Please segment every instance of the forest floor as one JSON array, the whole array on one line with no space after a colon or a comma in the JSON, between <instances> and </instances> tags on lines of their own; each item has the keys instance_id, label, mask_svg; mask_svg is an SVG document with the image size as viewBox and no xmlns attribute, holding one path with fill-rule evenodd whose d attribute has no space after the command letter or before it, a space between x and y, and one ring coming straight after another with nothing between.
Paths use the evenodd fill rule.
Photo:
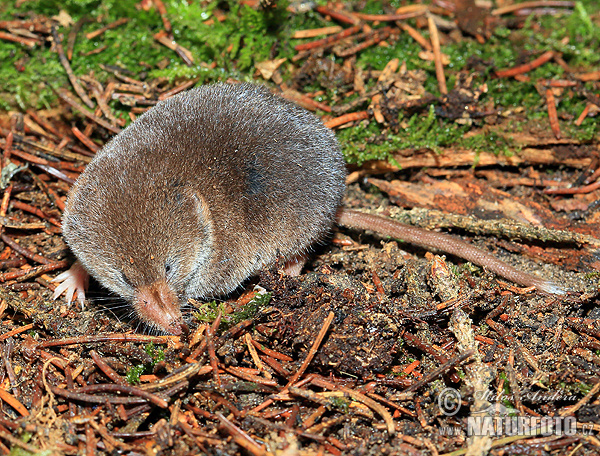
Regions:
<instances>
[{"instance_id":1,"label":"forest floor","mask_svg":"<svg viewBox=\"0 0 600 456\"><path fill-rule=\"evenodd\" d=\"M598 208L600 148L600 8L592 1L501 2L437 1L425 5L402 2L289 3L255 2L72 1L65 4L39 0L0 5L0 142L2 152L0 282L0 454L134 454L369 455L600 454L600 404L600 212ZM376 213L428 229L453 233L513 265L557 283L566 293L552 296L518 286L470 263L373 234L339 228L318 248L300 277L289 277L270 269L247 282L235 295L211 302L194 302L183 336L155 335L120 315L120 301L92 282L85 309L52 299L55 275L69 266L73 259L61 235L60 221L70 186L104 143L156 103L191 87L216 81L255 81L317 113L336 133L348 160L348 191L344 206Z\"/></svg>"}]
</instances>

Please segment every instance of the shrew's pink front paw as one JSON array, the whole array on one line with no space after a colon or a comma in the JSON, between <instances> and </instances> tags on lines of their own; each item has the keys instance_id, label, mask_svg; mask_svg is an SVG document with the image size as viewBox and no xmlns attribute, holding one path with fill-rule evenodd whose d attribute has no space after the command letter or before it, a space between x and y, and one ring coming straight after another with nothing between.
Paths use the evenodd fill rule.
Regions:
<instances>
[{"instance_id":1,"label":"shrew's pink front paw","mask_svg":"<svg viewBox=\"0 0 600 456\"><path fill-rule=\"evenodd\" d=\"M66 299L69 304L73 301L74 294L77 293L77 299L80 303L83 311L84 307L85 293L87 289L89 281L89 275L79 261L76 261L71 267L70 269L60 274L51 281L59 283L55 290L53 297L54 301L66 291Z\"/></svg>"}]
</instances>

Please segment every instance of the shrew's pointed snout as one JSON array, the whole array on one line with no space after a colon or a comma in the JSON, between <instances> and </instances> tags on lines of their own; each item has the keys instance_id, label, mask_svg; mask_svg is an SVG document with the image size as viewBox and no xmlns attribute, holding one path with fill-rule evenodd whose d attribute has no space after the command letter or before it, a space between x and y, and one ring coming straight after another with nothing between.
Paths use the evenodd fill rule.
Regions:
<instances>
[{"instance_id":1,"label":"shrew's pointed snout","mask_svg":"<svg viewBox=\"0 0 600 456\"><path fill-rule=\"evenodd\" d=\"M136 296L134 302L135 309L140 319L150 326L161 330L167 333L175 335L180 335L182 331L183 320L178 298L170 287L167 282L163 280L159 280L150 285L140 287L136 292Z\"/></svg>"}]
</instances>

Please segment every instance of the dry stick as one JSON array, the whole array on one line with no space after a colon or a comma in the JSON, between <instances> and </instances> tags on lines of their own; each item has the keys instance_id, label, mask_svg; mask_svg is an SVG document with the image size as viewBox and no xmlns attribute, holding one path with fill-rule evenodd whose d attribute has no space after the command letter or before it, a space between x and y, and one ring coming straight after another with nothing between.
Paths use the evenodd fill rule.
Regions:
<instances>
[{"instance_id":1,"label":"dry stick","mask_svg":"<svg viewBox=\"0 0 600 456\"><path fill-rule=\"evenodd\" d=\"M168 403L163 398L140 388L127 385L105 384L94 384L78 388L75 392L83 394L87 394L101 392L122 393L142 398L162 408L168 408Z\"/></svg>"},{"instance_id":2,"label":"dry stick","mask_svg":"<svg viewBox=\"0 0 600 456\"><path fill-rule=\"evenodd\" d=\"M16 259L4 260L0 261L0 269L19 268L27 263L28 262L24 259L20 258L21 259Z\"/></svg>"},{"instance_id":3,"label":"dry stick","mask_svg":"<svg viewBox=\"0 0 600 456\"><path fill-rule=\"evenodd\" d=\"M33 267L29 269L10 272L0 275L0 283L10 280L15 280L19 282L27 280L38 275L44 274L58 269L66 268L69 264L68 260L63 260L58 262L47 264L41 266Z\"/></svg>"},{"instance_id":4,"label":"dry stick","mask_svg":"<svg viewBox=\"0 0 600 456\"><path fill-rule=\"evenodd\" d=\"M112 125L89 111L81 105L71 98L67 91L62 89L58 89L55 93L64 101L68 104L74 109L78 111L82 114L106 129L116 134L121 132L120 128Z\"/></svg>"},{"instance_id":5,"label":"dry stick","mask_svg":"<svg viewBox=\"0 0 600 456\"><path fill-rule=\"evenodd\" d=\"M456 365L464 361L470 357L475 353L475 349L470 349L459 355L451 359L446 363L434 370L427 374L420 380L414 383L407 388L404 392L411 392L416 391L430 382L448 370L452 368Z\"/></svg>"},{"instance_id":6,"label":"dry stick","mask_svg":"<svg viewBox=\"0 0 600 456\"><path fill-rule=\"evenodd\" d=\"M24 160L37 165L41 165L49 167L56 169L55 166L61 167L67 163L63 162L55 162L41 158L36 155L34 155L16 149L12 151L12 155L14 155ZM70 164L64 167L68 169L70 168L72 172L73 171L80 173L84 171L80 167L74 167ZM73 168L78 168L74 170Z\"/></svg>"},{"instance_id":7,"label":"dry stick","mask_svg":"<svg viewBox=\"0 0 600 456\"><path fill-rule=\"evenodd\" d=\"M48 340L36 346L39 348L45 348L57 346L75 345L96 343L115 342L120 342L124 343L129 342L164 344L168 343L168 338L165 336L151 336L139 334L107 334L103 335L75 337L51 340Z\"/></svg>"},{"instance_id":8,"label":"dry stick","mask_svg":"<svg viewBox=\"0 0 600 456\"><path fill-rule=\"evenodd\" d=\"M0 388L0 399L8 404L22 416L28 416L29 413L25 406L14 396L2 388Z\"/></svg>"},{"instance_id":9,"label":"dry stick","mask_svg":"<svg viewBox=\"0 0 600 456\"><path fill-rule=\"evenodd\" d=\"M73 60L72 59L74 46L76 39L77 35L81 29L84 24L87 23L92 22L92 20L89 16L84 16L77 21L70 30L67 41L67 48L66 55L69 61Z\"/></svg>"},{"instance_id":10,"label":"dry stick","mask_svg":"<svg viewBox=\"0 0 600 456\"><path fill-rule=\"evenodd\" d=\"M357 17L344 12L338 11L325 7L321 6L317 6L315 10L321 14L329 16L333 19L347 24L354 25L358 24L360 21Z\"/></svg>"},{"instance_id":11,"label":"dry stick","mask_svg":"<svg viewBox=\"0 0 600 456\"><path fill-rule=\"evenodd\" d=\"M329 314L326 318L321 329L302 364L296 373L292 377L288 382L286 386L283 391L285 391L292 385L297 381L307 368L310 363L315 355L325 336L328 331L331 324L336 315L331 310Z\"/></svg>"},{"instance_id":12,"label":"dry stick","mask_svg":"<svg viewBox=\"0 0 600 456\"><path fill-rule=\"evenodd\" d=\"M562 80L552 80L542 79L538 81L540 84L545 85L552 87L564 88L567 87L575 87L580 84L576 81L560 79Z\"/></svg>"},{"instance_id":13,"label":"dry stick","mask_svg":"<svg viewBox=\"0 0 600 456\"><path fill-rule=\"evenodd\" d=\"M417 414L401 406L390 400L375 393L368 393L367 395L373 399L383 403L389 407L396 409L409 416L414 418ZM414 399L415 393L407 393L405 396L405 400L409 400Z\"/></svg>"},{"instance_id":14,"label":"dry stick","mask_svg":"<svg viewBox=\"0 0 600 456\"><path fill-rule=\"evenodd\" d=\"M592 72L574 75L575 78L583 82L596 81L600 80L600 71L592 71Z\"/></svg>"},{"instance_id":15,"label":"dry stick","mask_svg":"<svg viewBox=\"0 0 600 456\"><path fill-rule=\"evenodd\" d=\"M590 104L587 104L583 110L580 115L575 122L576 127L577 126L580 126L583 122L587 116L589 112L589 110L591 106Z\"/></svg>"},{"instance_id":16,"label":"dry stick","mask_svg":"<svg viewBox=\"0 0 600 456\"><path fill-rule=\"evenodd\" d=\"M17 36L6 32L0 31L0 39L19 43L31 48L35 47L40 42L34 39Z\"/></svg>"},{"instance_id":17,"label":"dry stick","mask_svg":"<svg viewBox=\"0 0 600 456\"><path fill-rule=\"evenodd\" d=\"M139 397L108 396L89 394L79 392L80 389L73 391L69 391L63 388L56 387L52 385L48 385L53 394L72 400L101 404L111 403L116 404L143 404L151 400L147 397L143 397L138 394L134 395ZM162 408L167 408L169 403L157 396L135 388L137 390L141 393L152 396L153 398L152 402ZM112 386L119 386L117 385L109 385Z\"/></svg>"},{"instance_id":18,"label":"dry stick","mask_svg":"<svg viewBox=\"0 0 600 456\"><path fill-rule=\"evenodd\" d=\"M60 221L54 218L47 215L40 209L18 200L13 200L11 206L15 209L19 209L30 213L59 227L61 226Z\"/></svg>"},{"instance_id":19,"label":"dry stick","mask_svg":"<svg viewBox=\"0 0 600 456\"><path fill-rule=\"evenodd\" d=\"M357 25L325 38L321 39L307 43L299 44L293 48L297 51L304 51L313 49L334 43L352 35L359 32L362 27Z\"/></svg>"},{"instance_id":20,"label":"dry stick","mask_svg":"<svg viewBox=\"0 0 600 456\"><path fill-rule=\"evenodd\" d=\"M79 83L70 66L69 60L67 58L64 52L59 35L58 34L55 27L52 27L52 34L59 57L59 59L66 72L69 79L75 91L81 99L89 108L93 108L94 104L89 98Z\"/></svg>"},{"instance_id":21,"label":"dry stick","mask_svg":"<svg viewBox=\"0 0 600 456\"><path fill-rule=\"evenodd\" d=\"M341 50L335 53L340 57L347 57L355 54L365 49L386 39L390 36L391 32L391 27L385 27L385 28L378 30L373 31L365 36L369 38L355 46Z\"/></svg>"},{"instance_id":22,"label":"dry stick","mask_svg":"<svg viewBox=\"0 0 600 456\"><path fill-rule=\"evenodd\" d=\"M19 28L23 29L32 30L45 34L51 33L46 21L33 20L9 20L7 21L0 21L0 28L4 29Z\"/></svg>"},{"instance_id":23,"label":"dry stick","mask_svg":"<svg viewBox=\"0 0 600 456\"><path fill-rule=\"evenodd\" d=\"M36 111L32 109L28 109L26 112L33 120L41 126L47 131L56 137L60 137L61 135L57 130L50 122L43 119Z\"/></svg>"},{"instance_id":24,"label":"dry stick","mask_svg":"<svg viewBox=\"0 0 600 456\"><path fill-rule=\"evenodd\" d=\"M600 390L600 381L593 386L593 387L583 398L574 405L565 410L559 412L559 416L569 416L574 415L574 413L591 400Z\"/></svg>"},{"instance_id":25,"label":"dry stick","mask_svg":"<svg viewBox=\"0 0 600 456\"><path fill-rule=\"evenodd\" d=\"M267 386L276 387L279 385L275 380L270 379L266 379L262 377L257 376L242 370L240 368L232 366L224 367L224 370L232 375L248 381Z\"/></svg>"},{"instance_id":26,"label":"dry stick","mask_svg":"<svg viewBox=\"0 0 600 456\"><path fill-rule=\"evenodd\" d=\"M283 367L277 360L266 355L259 355L262 361L269 365L277 374L285 378L288 378L291 374L286 370Z\"/></svg>"},{"instance_id":27,"label":"dry stick","mask_svg":"<svg viewBox=\"0 0 600 456\"><path fill-rule=\"evenodd\" d=\"M66 182L70 185L74 184L75 180L71 178L65 174L61 171L53 167L47 165L37 164L35 166L41 169L47 173L60 179Z\"/></svg>"},{"instance_id":28,"label":"dry stick","mask_svg":"<svg viewBox=\"0 0 600 456\"><path fill-rule=\"evenodd\" d=\"M207 351L208 351L210 366L211 364L212 370L213 378L218 388L221 388L221 382L220 377L218 373L218 361L215 350L214 341L214 334L213 329L209 326L207 326L206 331ZM219 312L219 316L216 318L220 320L221 312Z\"/></svg>"},{"instance_id":29,"label":"dry stick","mask_svg":"<svg viewBox=\"0 0 600 456\"><path fill-rule=\"evenodd\" d=\"M329 389L333 391L341 391L346 394L347 394L355 400L367 406L379 414L384 420L388 429L388 434L392 437L395 433L395 425L389 412L381 405L372 399L361 393L355 390L339 385L330 382L318 377L311 379L311 384L321 387Z\"/></svg>"},{"instance_id":30,"label":"dry stick","mask_svg":"<svg viewBox=\"0 0 600 456\"><path fill-rule=\"evenodd\" d=\"M15 149L11 151L11 154L24 160L31 163L41 165L52 166L54 163L47 160L26 152Z\"/></svg>"},{"instance_id":31,"label":"dry stick","mask_svg":"<svg viewBox=\"0 0 600 456\"><path fill-rule=\"evenodd\" d=\"M576 2L572 1L556 0L539 0L535 1L528 1L509 5L499 8L492 10L492 15L497 16L505 14L510 13L523 9L528 9L542 7L561 7L570 8L574 7Z\"/></svg>"},{"instance_id":32,"label":"dry stick","mask_svg":"<svg viewBox=\"0 0 600 456\"><path fill-rule=\"evenodd\" d=\"M252 337L250 333L245 333L245 341L252 359L255 364L261 373L268 379L272 379L272 375L270 373L265 367L256 350L255 346L254 346Z\"/></svg>"},{"instance_id":33,"label":"dry stick","mask_svg":"<svg viewBox=\"0 0 600 456\"><path fill-rule=\"evenodd\" d=\"M347 414L343 414L336 417L326 420L324 420L317 424L306 429L307 433L314 435L316 435L319 433L323 433L323 431L329 428L336 426L341 423L348 420L349 416Z\"/></svg>"},{"instance_id":34,"label":"dry stick","mask_svg":"<svg viewBox=\"0 0 600 456\"><path fill-rule=\"evenodd\" d=\"M265 426L286 432L291 432L299 436L314 440L322 443L327 441L329 438L322 435L312 434L293 427L295 423L295 418L292 413L290 416L290 420L288 420L291 424L287 424L286 420L286 425L274 423L264 418L250 416L251 420L264 425ZM347 419L347 416L344 416L344 419ZM294 418L292 421L291 418Z\"/></svg>"},{"instance_id":35,"label":"dry stick","mask_svg":"<svg viewBox=\"0 0 600 456\"><path fill-rule=\"evenodd\" d=\"M107 45L103 45L99 47L86 52L81 54L81 55L85 57L101 53L102 52L108 48L108 46Z\"/></svg>"},{"instance_id":36,"label":"dry stick","mask_svg":"<svg viewBox=\"0 0 600 456\"><path fill-rule=\"evenodd\" d=\"M323 325L313 344L301 366L288 382L286 386L279 392L279 395L285 395L288 391L289 387L293 385L305 371L318 349L332 322L335 316L334 312L330 312ZM257 413L270 405L274 402L274 399L267 399L266 401L251 410L251 413Z\"/></svg>"},{"instance_id":37,"label":"dry stick","mask_svg":"<svg viewBox=\"0 0 600 456\"><path fill-rule=\"evenodd\" d=\"M540 55L539 57L528 63L508 69L495 71L496 77L509 77L528 72L542 65L550 60L554 57L554 51L547 51Z\"/></svg>"},{"instance_id":38,"label":"dry stick","mask_svg":"<svg viewBox=\"0 0 600 456\"><path fill-rule=\"evenodd\" d=\"M154 39L168 48L172 50L178 54L184 61L187 66L191 66L194 62L193 56L191 52L187 49L183 47L176 43L174 39L166 32L166 31L162 30L154 35Z\"/></svg>"},{"instance_id":39,"label":"dry stick","mask_svg":"<svg viewBox=\"0 0 600 456\"><path fill-rule=\"evenodd\" d=\"M314 38L318 36L325 35L331 35L343 31L342 26L327 26L329 27L324 27L312 29L299 30L294 32L291 37L293 39L299 39Z\"/></svg>"},{"instance_id":40,"label":"dry stick","mask_svg":"<svg viewBox=\"0 0 600 456\"><path fill-rule=\"evenodd\" d=\"M197 83L199 79L198 78L194 78L182 84L159 95L158 99L162 101L163 100L167 99L178 93L188 89L188 88L192 87Z\"/></svg>"},{"instance_id":41,"label":"dry stick","mask_svg":"<svg viewBox=\"0 0 600 456\"><path fill-rule=\"evenodd\" d=\"M85 432L86 456L92 456L96 455L95 450L97 443L96 437L94 432L94 428L88 423L86 423L85 428ZM70 403L70 405L74 403Z\"/></svg>"},{"instance_id":42,"label":"dry stick","mask_svg":"<svg viewBox=\"0 0 600 456\"><path fill-rule=\"evenodd\" d=\"M219 420L224 430L233 437L233 440L240 446L253 455L258 456L269 456L272 454L267 451L242 430L226 418L220 413L216 413L216 416Z\"/></svg>"},{"instance_id":43,"label":"dry stick","mask_svg":"<svg viewBox=\"0 0 600 456\"><path fill-rule=\"evenodd\" d=\"M5 217L7 213L8 209L9 203L13 189L14 188L12 183L7 186L7 187L4 193L1 204L0 205L0 217Z\"/></svg>"},{"instance_id":44,"label":"dry stick","mask_svg":"<svg viewBox=\"0 0 600 456\"><path fill-rule=\"evenodd\" d=\"M6 166L10 163L10 157L12 153L12 147L14 135L12 131L9 131L6 137L6 140L4 149L0 163L0 171Z\"/></svg>"},{"instance_id":45,"label":"dry stick","mask_svg":"<svg viewBox=\"0 0 600 456\"><path fill-rule=\"evenodd\" d=\"M550 125L553 132L556 138L557 139L561 139L561 134L560 127L558 122L558 118L555 99L551 89L546 89L546 100L548 111Z\"/></svg>"},{"instance_id":46,"label":"dry stick","mask_svg":"<svg viewBox=\"0 0 600 456\"><path fill-rule=\"evenodd\" d=\"M156 391L167 387L173 385L169 390L162 391L165 396L168 391L173 391L172 395L185 385L189 384L189 379L196 376L201 376L210 373L212 370L211 366L200 365L200 363L193 363L184 366L174 373L170 374L159 380L149 384L140 386L141 389L148 391Z\"/></svg>"},{"instance_id":47,"label":"dry stick","mask_svg":"<svg viewBox=\"0 0 600 456\"><path fill-rule=\"evenodd\" d=\"M108 448L111 446L120 449L121 451L130 452L134 449L133 447L112 437L105 426L99 424L92 420L90 420L89 423L102 437L104 440L104 445Z\"/></svg>"},{"instance_id":48,"label":"dry stick","mask_svg":"<svg viewBox=\"0 0 600 456\"><path fill-rule=\"evenodd\" d=\"M16 229L21 230L38 230L47 228L46 224L42 222L36 222L26 223L20 222L10 218L4 216L0 216L0 225L6 228Z\"/></svg>"},{"instance_id":49,"label":"dry stick","mask_svg":"<svg viewBox=\"0 0 600 456\"><path fill-rule=\"evenodd\" d=\"M96 153L100 150L100 147L97 145L89 138L75 126L73 126L72 129L73 134L86 146L93 152Z\"/></svg>"},{"instance_id":50,"label":"dry stick","mask_svg":"<svg viewBox=\"0 0 600 456\"><path fill-rule=\"evenodd\" d=\"M445 96L448 93L442 60L442 55L440 47L440 43L439 39L438 30L432 15L428 15L428 24L430 33L430 37L434 56L436 75L438 82L440 93Z\"/></svg>"},{"instance_id":51,"label":"dry stick","mask_svg":"<svg viewBox=\"0 0 600 456\"><path fill-rule=\"evenodd\" d=\"M112 113L104 97L104 89L100 83L92 78L81 78L91 83L91 91L98 104L98 107L103 115L108 119L109 119L111 123L115 124L119 121ZM96 109L95 114L99 115L98 109ZM83 133L86 137L90 135L84 132ZM100 147L94 144L97 149Z\"/></svg>"},{"instance_id":52,"label":"dry stick","mask_svg":"<svg viewBox=\"0 0 600 456\"><path fill-rule=\"evenodd\" d=\"M95 38L99 36L108 30L111 29L115 28L128 22L130 20L127 18L121 18L95 31L87 33L86 35L86 39L90 40Z\"/></svg>"},{"instance_id":53,"label":"dry stick","mask_svg":"<svg viewBox=\"0 0 600 456\"><path fill-rule=\"evenodd\" d=\"M167 17L167 13L166 8L162 0L154 0L154 4L158 11L160 16L163 23L164 29L169 33L173 32L172 31L172 27L170 22Z\"/></svg>"},{"instance_id":54,"label":"dry stick","mask_svg":"<svg viewBox=\"0 0 600 456\"><path fill-rule=\"evenodd\" d=\"M431 43L424 38L422 34L408 24L401 22L397 22L397 24L401 29L407 33L420 45L427 51L433 51Z\"/></svg>"},{"instance_id":55,"label":"dry stick","mask_svg":"<svg viewBox=\"0 0 600 456\"><path fill-rule=\"evenodd\" d=\"M14 135L15 142L38 149L48 154L56 157L74 161L82 161L88 164L92 159L88 157L94 155L90 152L71 145L70 148L76 152L71 152L62 150L60 149L70 141L65 137L58 146L52 143L48 145L41 144L19 135ZM0 126L0 133L8 132L9 131L1 128ZM34 151L36 153L40 152Z\"/></svg>"},{"instance_id":56,"label":"dry stick","mask_svg":"<svg viewBox=\"0 0 600 456\"><path fill-rule=\"evenodd\" d=\"M408 11L404 13L389 14L381 15L374 14L354 13L354 17L355 16L362 20L371 21L390 22L407 19L420 16L427 13L427 7L423 5L408 5L412 11Z\"/></svg>"},{"instance_id":57,"label":"dry stick","mask_svg":"<svg viewBox=\"0 0 600 456\"><path fill-rule=\"evenodd\" d=\"M369 113L366 111L361 111L359 112L349 113L330 120L324 123L326 127L332 129L350 122L367 119L369 118Z\"/></svg>"},{"instance_id":58,"label":"dry stick","mask_svg":"<svg viewBox=\"0 0 600 456\"><path fill-rule=\"evenodd\" d=\"M102 372L111 380L117 384L122 385L128 385L127 381L120 376L113 368L109 366L95 350L91 350L90 355L95 363Z\"/></svg>"},{"instance_id":59,"label":"dry stick","mask_svg":"<svg viewBox=\"0 0 600 456\"><path fill-rule=\"evenodd\" d=\"M21 246L11 238L4 233L0 234L2 241L14 250L23 256L36 262L46 265L54 263L53 261L48 259L25 248Z\"/></svg>"},{"instance_id":60,"label":"dry stick","mask_svg":"<svg viewBox=\"0 0 600 456\"><path fill-rule=\"evenodd\" d=\"M252 344L258 349L270 357L284 361L288 361L289 362L293 361L293 358L289 356L275 351L266 347L258 342L254 340L252 340Z\"/></svg>"},{"instance_id":61,"label":"dry stick","mask_svg":"<svg viewBox=\"0 0 600 456\"><path fill-rule=\"evenodd\" d=\"M64 212L66 206L65 202L61 199L55 191L51 188L34 173L30 169L29 174L34 181L47 196L54 205L59 208L61 212Z\"/></svg>"},{"instance_id":62,"label":"dry stick","mask_svg":"<svg viewBox=\"0 0 600 456\"><path fill-rule=\"evenodd\" d=\"M130 92L142 94L146 94L149 89L146 84L140 83L118 83L112 82L113 86L115 90L126 92ZM189 82L183 83L188 85ZM195 81L199 80L195 77Z\"/></svg>"},{"instance_id":63,"label":"dry stick","mask_svg":"<svg viewBox=\"0 0 600 456\"><path fill-rule=\"evenodd\" d=\"M597 339L600 338L600 328L598 324L597 320L593 319L585 318L570 317L565 320L568 325L578 331L591 336Z\"/></svg>"},{"instance_id":64,"label":"dry stick","mask_svg":"<svg viewBox=\"0 0 600 456\"><path fill-rule=\"evenodd\" d=\"M295 90L291 89L287 89L281 92L281 96L311 111L319 109L326 112L331 112L332 108L325 104L317 101L310 97Z\"/></svg>"},{"instance_id":65,"label":"dry stick","mask_svg":"<svg viewBox=\"0 0 600 456\"><path fill-rule=\"evenodd\" d=\"M26 331L33 328L34 324L32 322L31 324L25 325L21 327L17 328L14 329L1 335L0 336L0 341L3 341L11 337Z\"/></svg>"},{"instance_id":66,"label":"dry stick","mask_svg":"<svg viewBox=\"0 0 600 456\"><path fill-rule=\"evenodd\" d=\"M38 283L15 283L7 285L6 286L5 288L11 291L17 292L29 290L39 290L42 286Z\"/></svg>"},{"instance_id":67,"label":"dry stick","mask_svg":"<svg viewBox=\"0 0 600 456\"><path fill-rule=\"evenodd\" d=\"M237 419L242 415L239 409L235 406L228 400L224 397L217 393L207 391L203 393L204 396L212 400L220 406L227 408L233 416Z\"/></svg>"},{"instance_id":68,"label":"dry stick","mask_svg":"<svg viewBox=\"0 0 600 456\"><path fill-rule=\"evenodd\" d=\"M377 87L382 91L373 96L372 101L372 109L376 122L382 124L385 122L385 118L382 112L381 100L382 100L384 89L393 75L397 71L399 64L399 58L394 58L389 61L381 72L377 81L376 87Z\"/></svg>"}]
</instances>

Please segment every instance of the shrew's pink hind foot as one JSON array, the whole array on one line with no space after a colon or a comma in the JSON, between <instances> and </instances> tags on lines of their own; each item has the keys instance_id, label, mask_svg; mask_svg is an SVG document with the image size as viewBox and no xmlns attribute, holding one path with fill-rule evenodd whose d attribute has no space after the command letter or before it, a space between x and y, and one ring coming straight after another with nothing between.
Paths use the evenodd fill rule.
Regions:
<instances>
[{"instance_id":1,"label":"shrew's pink hind foot","mask_svg":"<svg viewBox=\"0 0 600 456\"><path fill-rule=\"evenodd\" d=\"M87 289L89 281L89 275L80 262L76 261L71 267L70 269L60 274L51 281L58 283L53 296L53 300L55 300L64 293L66 292L66 300L70 305L73 300L74 294L77 293L77 299L84 310L85 293Z\"/></svg>"},{"instance_id":2,"label":"shrew's pink hind foot","mask_svg":"<svg viewBox=\"0 0 600 456\"><path fill-rule=\"evenodd\" d=\"M306 262L307 262L308 256L306 253L300 253L286 261L283 267L284 273L290 276L298 276L301 272Z\"/></svg>"}]
</instances>

